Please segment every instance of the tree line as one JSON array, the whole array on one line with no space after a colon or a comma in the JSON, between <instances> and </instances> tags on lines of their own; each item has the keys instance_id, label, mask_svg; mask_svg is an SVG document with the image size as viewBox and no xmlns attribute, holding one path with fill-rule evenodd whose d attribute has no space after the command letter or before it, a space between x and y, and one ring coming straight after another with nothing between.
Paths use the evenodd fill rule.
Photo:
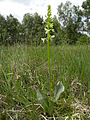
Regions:
<instances>
[{"instance_id":1,"label":"tree line","mask_svg":"<svg viewBox=\"0 0 90 120\"><path fill-rule=\"evenodd\" d=\"M58 7L57 9L58 17L54 16L53 19L54 34L55 36L54 40L49 44L53 44L57 45L66 44L90 44L90 1L88 0L87 0L83 2L81 8L78 6L72 5L72 3L68 1L65 4L61 3ZM19 20L12 15L11 14L5 18L4 16L0 14L0 45L4 44L5 45L13 45L17 43L22 44L24 43L34 45L36 46L44 44L41 38L43 38L46 36L45 33L45 22L43 18L37 12L33 14L27 13L23 16L23 19L21 23L20 24Z\"/></svg>"}]
</instances>

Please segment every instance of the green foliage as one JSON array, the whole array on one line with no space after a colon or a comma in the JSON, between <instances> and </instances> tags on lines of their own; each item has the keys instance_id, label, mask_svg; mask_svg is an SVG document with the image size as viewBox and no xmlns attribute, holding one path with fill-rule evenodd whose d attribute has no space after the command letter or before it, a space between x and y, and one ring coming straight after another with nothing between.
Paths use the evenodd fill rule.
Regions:
<instances>
[{"instance_id":1,"label":"green foliage","mask_svg":"<svg viewBox=\"0 0 90 120\"><path fill-rule=\"evenodd\" d=\"M41 44L41 41L40 41L43 36L44 38L44 29L43 18L42 18L37 14L39 13L34 13L34 15L32 15L28 13L24 15L23 20L22 22L25 34L25 43L27 43L37 46Z\"/></svg>"},{"instance_id":2,"label":"green foliage","mask_svg":"<svg viewBox=\"0 0 90 120\"><path fill-rule=\"evenodd\" d=\"M4 39L6 39L6 21L4 17L0 14L0 44L4 43Z\"/></svg>"},{"instance_id":3,"label":"green foliage","mask_svg":"<svg viewBox=\"0 0 90 120\"><path fill-rule=\"evenodd\" d=\"M54 110L54 103L51 98L43 93L42 91L38 90L37 91L37 98L39 102L42 106L45 112L46 113L50 116L53 114Z\"/></svg>"},{"instance_id":4,"label":"green foliage","mask_svg":"<svg viewBox=\"0 0 90 120\"><path fill-rule=\"evenodd\" d=\"M37 14L39 13L34 13L34 15L32 15L28 13L24 15L22 23L19 22L17 18L16 18L10 14L6 19L1 15L0 16L0 44L8 45L12 45L16 43L24 43L28 44L28 43L36 46L40 45L42 43L41 38L45 36L44 26L43 22L43 18L42 18Z\"/></svg>"},{"instance_id":5,"label":"green foliage","mask_svg":"<svg viewBox=\"0 0 90 120\"><path fill-rule=\"evenodd\" d=\"M5 42L6 46L7 44L11 44L11 45L15 43L18 43L19 39L18 37L19 35L19 28L20 24L18 20L19 19L14 18L12 15L8 15L10 16L7 16L6 24L7 24L6 28L7 32L7 39L6 37Z\"/></svg>"},{"instance_id":6,"label":"green foliage","mask_svg":"<svg viewBox=\"0 0 90 120\"><path fill-rule=\"evenodd\" d=\"M85 19L85 22L84 20L85 23L84 28L85 32L86 30L90 36L90 1L88 0L87 0L83 2L82 5L83 11L83 15Z\"/></svg>"},{"instance_id":7,"label":"green foliage","mask_svg":"<svg viewBox=\"0 0 90 120\"><path fill-rule=\"evenodd\" d=\"M64 87L62 83L63 82L58 82L55 88L54 95L54 101L57 101L59 98L61 93L64 92Z\"/></svg>"},{"instance_id":8,"label":"green foliage","mask_svg":"<svg viewBox=\"0 0 90 120\"><path fill-rule=\"evenodd\" d=\"M0 43L5 45L9 45L7 44L12 45L16 43L19 43L23 37L22 31L21 28L22 28L20 23L19 22L17 18L14 18L10 13L9 17L8 15L6 19L2 16L0 14Z\"/></svg>"},{"instance_id":9,"label":"green foliage","mask_svg":"<svg viewBox=\"0 0 90 120\"><path fill-rule=\"evenodd\" d=\"M64 87L62 83L60 82L59 81L55 87L54 94L54 96L50 96L50 97L44 94L43 91L42 91L38 89L37 92L37 98L39 102L42 106L46 113L48 113L50 116L55 113L53 113L54 111L54 106L55 102L59 99L61 93L64 92Z\"/></svg>"},{"instance_id":10,"label":"green foliage","mask_svg":"<svg viewBox=\"0 0 90 120\"><path fill-rule=\"evenodd\" d=\"M89 37L86 35L81 35L79 39L78 37L77 44L85 44L89 45L90 43L90 37Z\"/></svg>"},{"instance_id":11,"label":"green foliage","mask_svg":"<svg viewBox=\"0 0 90 120\"><path fill-rule=\"evenodd\" d=\"M42 118L43 120L42 115L48 119L53 118L53 117L56 119L60 117L61 118L65 119L67 116L71 118L74 115L78 112L82 117L83 118L90 119L88 118L89 116L88 109L90 102L90 46L86 45L72 46L50 46L50 60L51 68L52 90L53 88L52 94L52 98L50 98L48 89L48 71L47 52L47 48L45 47L37 47L27 46L27 52L25 49L25 45L17 45L15 46L11 46L7 47L3 46L0 47L0 66L1 64L0 71L0 117L4 119L5 117L9 120L11 118L7 115L9 114L13 119L20 119L18 120L27 119L31 119L31 120L35 118L37 120ZM65 89L56 102L53 101L54 97L55 86L56 86L58 82L59 82L62 81L64 85ZM43 103L42 99L37 100L37 96L36 91L39 89L42 97L42 93L45 97L44 104ZM5 77L6 75L10 87L10 91L8 92L7 80L6 82ZM3 68L5 75L5 76L3 75L1 67L2 68ZM85 109L85 113L80 112ZM74 116L75 119L79 116ZM78 106L82 106L79 108L78 110ZM58 90L57 94L59 92L59 88ZM45 108L43 105L45 104Z\"/></svg>"},{"instance_id":12,"label":"green foliage","mask_svg":"<svg viewBox=\"0 0 90 120\"><path fill-rule=\"evenodd\" d=\"M55 45L59 45L63 43L63 39L64 35L63 37L64 34L62 30L61 31L61 26L56 16L54 16L53 20L53 24L55 39L54 37L53 42Z\"/></svg>"},{"instance_id":13,"label":"green foliage","mask_svg":"<svg viewBox=\"0 0 90 120\"><path fill-rule=\"evenodd\" d=\"M59 16L59 20L62 19L62 24L58 21L56 17L52 18L51 15L51 8L49 4L48 10L45 22L43 24L43 19L36 13L33 15L29 14L25 14L22 24L15 18L11 15L5 19L1 14L0 17L0 44L8 45L8 44L12 45L16 43L27 43L22 46L18 44L14 46L0 46L0 119L3 120L15 119L24 120L54 119L90 119L90 113L88 109L90 102L90 46L86 45L78 46L49 46L53 43L56 45L64 43L75 44L75 43L84 44L90 44L90 39L87 35L83 35L78 31L82 29L82 12L79 7L75 6L71 7L71 3L67 2L65 5L61 4L59 10L61 16ZM47 48L38 46L38 45L42 44L41 37L47 37L44 39L47 43ZM39 47L28 46L26 44L31 44ZM86 9L85 5L83 9ZM53 37L55 40L52 41ZM89 3L88 1L86 7ZM49 81L47 80L49 76ZM64 91L63 95L61 93ZM45 26L45 31L44 29ZM48 48L48 53L47 51ZM64 89L65 86L65 91ZM55 34L55 38L54 37ZM27 46L27 50L26 47Z\"/></svg>"},{"instance_id":14,"label":"green foliage","mask_svg":"<svg viewBox=\"0 0 90 120\"><path fill-rule=\"evenodd\" d=\"M73 5L68 1L64 4L62 3L59 5L57 10L58 14L58 20L56 16L54 16L51 21L51 22L53 25L53 26L51 25L49 26L54 28L54 32L55 37L53 41L50 41L50 45L54 45L69 44L76 44L81 35L83 36L83 33L86 33L87 36L87 33L90 38L90 15L89 17L90 9L90 4L89 0L87 0L82 3L82 9L78 6ZM40 45L44 46L43 42L44 40L46 45L46 43L45 39L41 39L43 38L47 37L46 36L44 28L45 26L45 21L37 12L33 14L27 13L25 14L21 23L19 22L17 18L16 18L12 15L11 14L5 18L4 17L3 15L0 15L0 45L4 44L5 45L13 45L19 43L19 44L23 43L32 45L36 46L40 46ZM51 30L50 29L50 34L53 40L54 35L53 37L52 34L53 36L53 31ZM78 35L81 34L80 36ZM46 28L47 30L47 27Z\"/></svg>"},{"instance_id":15,"label":"green foliage","mask_svg":"<svg viewBox=\"0 0 90 120\"><path fill-rule=\"evenodd\" d=\"M64 36L63 36L66 41L65 43L71 44L75 44L77 40L78 36L77 36L81 29L82 29L83 25L82 16L82 12L80 8L78 7L80 6L78 6L73 5L72 7L72 5L68 0L65 4L61 3L58 7L58 15L59 21L61 24L64 32ZM65 37L66 35L66 39Z\"/></svg>"}]
</instances>

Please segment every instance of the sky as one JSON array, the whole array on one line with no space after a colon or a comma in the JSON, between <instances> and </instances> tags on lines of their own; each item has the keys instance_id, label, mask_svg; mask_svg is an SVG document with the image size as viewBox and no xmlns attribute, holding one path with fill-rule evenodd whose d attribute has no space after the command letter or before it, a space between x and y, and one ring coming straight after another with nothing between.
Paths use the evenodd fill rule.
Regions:
<instances>
[{"instance_id":1,"label":"sky","mask_svg":"<svg viewBox=\"0 0 90 120\"><path fill-rule=\"evenodd\" d=\"M11 14L17 18L20 20L18 21L22 21L23 17L24 14L27 13L33 14L33 13L37 12L39 15L44 17L45 16L47 12L47 7L49 3L51 5L52 15L57 15L57 7L61 2L65 3L67 1L65 0L0 0L0 14L4 15L6 18L6 16ZM81 6L81 5L84 0L69 0L72 4Z\"/></svg>"}]
</instances>

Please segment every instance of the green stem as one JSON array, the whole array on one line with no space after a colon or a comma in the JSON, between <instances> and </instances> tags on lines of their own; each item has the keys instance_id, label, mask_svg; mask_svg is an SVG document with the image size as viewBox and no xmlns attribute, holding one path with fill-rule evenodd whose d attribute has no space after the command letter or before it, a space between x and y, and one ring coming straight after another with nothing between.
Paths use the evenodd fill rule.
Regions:
<instances>
[{"instance_id":1,"label":"green stem","mask_svg":"<svg viewBox=\"0 0 90 120\"><path fill-rule=\"evenodd\" d=\"M51 77L50 64L50 55L49 42L49 31L47 34L47 44L48 56L48 67L49 79L49 92L51 98Z\"/></svg>"}]
</instances>

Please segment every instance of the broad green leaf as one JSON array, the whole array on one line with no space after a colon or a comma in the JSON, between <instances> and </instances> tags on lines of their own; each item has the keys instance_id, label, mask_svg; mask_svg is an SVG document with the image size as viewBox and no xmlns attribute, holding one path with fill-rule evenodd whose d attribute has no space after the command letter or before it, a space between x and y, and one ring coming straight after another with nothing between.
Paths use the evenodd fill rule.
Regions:
<instances>
[{"instance_id":1,"label":"broad green leaf","mask_svg":"<svg viewBox=\"0 0 90 120\"><path fill-rule=\"evenodd\" d=\"M61 93L64 92L64 84L63 86L62 82L58 82L55 88L54 93L54 101L57 101L59 98Z\"/></svg>"},{"instance_id":2,"label":"broad green leaf","mask_svg":"<svg viewBox=\"0 0 90 120\"><path fill-rule=\"evenodd\" d=\"M45 113L48 109L48 97L45 96L42 91L38 90L37 91L37 98L39 102L43 107L45 111Z\"/></svg>"},{"instance_id":3,"label":"broad green leaf","mask_svg":"<svg viewBox=\"0 0 90 120\"><path fill-rule=\"evenodd\" d=\"M53 111L53 104L54 106L53 101L48 97L50 96L46 96L43 92L44 91L37 90L37 98L39 102L43 107L45 112L46 112L50 115L52 115Z\"/></svg>"},{"instance_id":4,"label":"broad green leaf","mask_svg":"<svg viewBox=\"0 0 90 120\"><path fill-rule=\"evenodd\" d=\"M39 90L37 90L37 97L38 101L41 101L45 99L45 95Z\"/></svg>"}]
</instances>

